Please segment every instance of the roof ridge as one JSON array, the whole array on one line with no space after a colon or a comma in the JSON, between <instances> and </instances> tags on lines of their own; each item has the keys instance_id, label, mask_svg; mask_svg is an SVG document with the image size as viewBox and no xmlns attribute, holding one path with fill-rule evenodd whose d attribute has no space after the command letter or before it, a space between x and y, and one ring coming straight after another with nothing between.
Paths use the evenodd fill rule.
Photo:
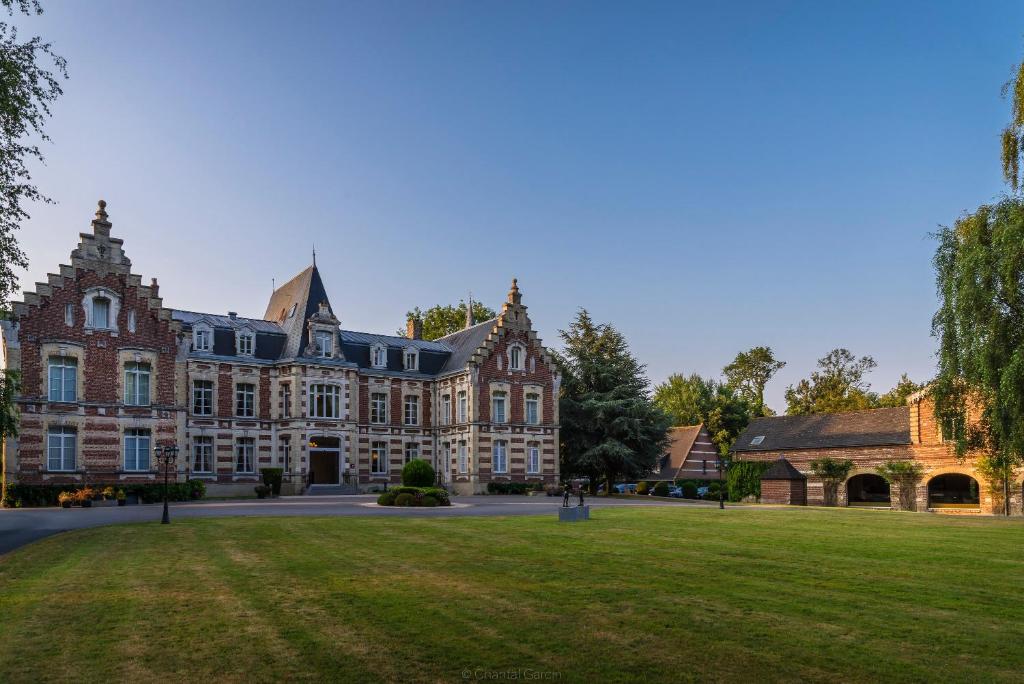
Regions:
<instances>
[{"instance_id":1,"label":"roof ridge","mask_svg":"<svg viewBox=\"0 0 1024 684\"><path fill-rule=\"evenodd\" d=\"M437 338L439 340L443 340L480 327L489 324L493 325L498 320L499 316L497 316L469 327L463 328L447 335Z\"/></svg>"}]
</instances>

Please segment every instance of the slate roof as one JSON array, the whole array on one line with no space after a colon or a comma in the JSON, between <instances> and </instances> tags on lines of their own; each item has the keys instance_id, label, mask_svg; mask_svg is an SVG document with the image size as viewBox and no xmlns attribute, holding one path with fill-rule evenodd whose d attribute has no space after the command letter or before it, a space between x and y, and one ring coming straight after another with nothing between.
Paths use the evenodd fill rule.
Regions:
<instances>
[{"instance_id":1,"label":"slate roof","mask_svg":"<svg viewBox=\"0 0 1024 684\"><path fill-rule=\"evenodd\" d=\"M191 326L200 321L204 321L216 328L226 328L234 330L244 328L248 328L256 332L284 334L282 327L276 323L260 319L240 317L231 318L230 316L180 310L174 309L172 313L172 318Z\"/></svg>"},{"instance_id":2,"label":"slate roof","mask_svg":"<svg viewBox=\"0 0 1024 684\"><path fill-rule=\"evenodd\" d=\"M288 358L302 355L308 342L308 330L307 323L310 317L318 311L320 302L326 302L330 308L329 299L318 270L314 263L273 292L264 316L264 320L277 322L289 337L284 352Z\"/></svg>"},{"instance_id":3,"label":"slate roof","mask_svg":"<svg viewBox=\"0 0 1024 684\"><path fill-rule=\"evenodd\" d=\"M446 345L450 350L451 354L441 371L443 373L459 370L465 367L473 354L484 342L497 322L497 317L438 339L437 342Z\"/></svg>"},{"instance_id":4,"label":"slate roof","mask_svg":"<svg viewBox=\"0 0 1024 684\"><path fill-rule=\"evenodd\" d=\"M754 419L736 439L732 451L737 452L877 446L910 444L910 430L909 407L874 409L846 413L800 416L774 416ZM757 445L753 443L758 436L762 438Z\"/></svg>"},{"instance_id":5,"label":"slate roof","mask_svg":"<svg viewBox=\"0 0 1024 684\"><path fill-rule=\"evenodd\" d=\"M761 477L761 480L807 480L806 476L798 471L786 458L780 456Z\"/></svg>"}]
</instances>

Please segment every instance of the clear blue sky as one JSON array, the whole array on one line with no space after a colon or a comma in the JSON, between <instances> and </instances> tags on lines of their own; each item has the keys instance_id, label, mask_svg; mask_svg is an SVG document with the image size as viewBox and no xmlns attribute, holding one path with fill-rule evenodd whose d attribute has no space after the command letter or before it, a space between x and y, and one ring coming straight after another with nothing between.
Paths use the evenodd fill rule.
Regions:
<instances>
[{"instance_id":1,"label":"clear blue sky","mask_svg":"<svg viewBox=\"0 0 1024 684\"><path fill-rule=\"evenodd\" d=\"M622 329L655 383L678 371L716 375L738 350L765 343L789 364L769 387L769 403L782 410L784 386L811 372L816 359L838 345L877 358L872 387L885 392L904 371L925 380L935 367L929 321L935 305L929 232L1001 192L998 134L1009 112L998 91L1024 52L1024 4L1017 2L747 2L723 3L469 2L257 3L45 2L46 15L16 23L53 41L69 61L71 78L48 128L54 140L35 179L59 204L35 209L20 237L32 263L23 283L32 284L65 260L101 196L138 274L159 277L165 302L174 307L262 316L271 288L309 264L312 244L344 327L392 333L412 306L457 301L469 292L496 308L516 275L539 332L550 347L580 305Z\"/></svg>"}]
</instances>

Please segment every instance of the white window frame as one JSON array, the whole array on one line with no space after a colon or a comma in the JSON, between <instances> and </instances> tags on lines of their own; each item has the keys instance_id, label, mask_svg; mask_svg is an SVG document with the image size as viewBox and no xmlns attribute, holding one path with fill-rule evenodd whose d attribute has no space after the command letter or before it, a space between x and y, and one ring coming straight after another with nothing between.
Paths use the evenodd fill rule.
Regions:
<instances>
[{"instance_id":1,"label":"white window frame","mask_svg":"<svg viewBox=\"0 0 1024 684\"><path fill-rule=\"evenodd\" d=\"M85 329L117 331L117 321L121 304L120 297L114 292L104 287L96 287L87 289L82 301L82 305L85 316ZM95 304L97 299L106 300L107 304L106 321L103 321L104 325L97 325Z\"/></svg>"},{"instance_id":2,"label":"white window frame","mask_svg":"<svg viewBox=\"0 0 1024 684\"><path fill-rule=\"evenodd\" d=\"M508 362L508 369L511 371L521 371L525 370L526 349L523 345L517 342L510 345L507 350Z\"/></svg>"},{"instance_id":3,"label":"white window frame","mask_svg":"<svg viewBox=\"0 0 1024 684\"><path fill-rule=\"evenodd\" d=\"M442 398L441 425L447 425L451 424L452 414L452 399L451 394L443 394Z\"/></svg>"},{"instance_id":4,"label":"white window frame","mask_svg":"<svg viewBox=\"0 0 1024 684\"><path fill-rule=\"evenodd\" d=\"M151 404L152 380L152 369L150 363L141 361L137 362L131 361L124 364L124 374L125 378L124 391L124 404L131 406L147 406ZM143 384L146 389L143 393Z\"/></svg>"},{"instance_id":5,"label":"white window frame","mask_svg":"<svg viewBox=\"0 0 1024 684\"><path fill-rule=\"evenodd\" d=\"M193 448L191 468L192 473L201 474L214 474L214 442L213 437L205 435L200 435L193 438Z\"/></svg>"},{"instance_id":6,"label":"white window frame","mask_svg":"<svg viewBox=\"0 0 1024 684\"><path fill-rule=\"evenodd\" d=\"M540 474L541 470L541 463L540 446L535 443L527 444L527 449L526 470L527 474Z\"/></svg>"},{"instance_id":7,"label":"white window frame","mask_svg":"<svg viewBox=\"0 0 1024 684\"><path fill-rule=\"evenodd\" d=\"M524 423L531 425L538 425L540 422L540 394L528 391L524 395ZM532 417L531 414L531 403L532 405Z\"/></svg>"},{"instance_id":8,"label":"white window frame","mask_svg":"<svg viewBox=\"0 0 1024 684\"><path fill-rule=\"evenodd\" d=\"M235 444L234 473L244 475L250 475L255 474L256 470L255 463L255 439L250 437L241 437L236 439Z\"/></svg>"},{"instance_id":9,"label":"white window frame","mask_svg":"<svg viewBox=\"0 0 1024 684\"><path fill-rule=\"evenodd\" d=\"M286 436L287 437L282 437L280 444L282 466L285 472L290 472L291 462L290 456L291 444L290 438Z\"/></svg>"},{"instance_id":10,"label":"white window frame","mask_svg":"<svg viewBox=\"0 0 1024 684\"><path fill-rule=\"evenodd\" d=\"M492 469L495 474L508 474L508 446L506 440L496 440L493 445L492 452Z\"/></svg>"},{"instance_id":11,"label":"white window frame","mask_svg":"<svg viewBox=\"0 0 1024 684\"><path fill-rule=\"evenodd\" d=\"M500 391L493 391L491 394L491 423L503 424L508 422L508 393L502 390ZM500 405L500 417L498 409Z\"/></svg>"},{"instance_id":12,"label":"white window frame","mask_svg":"<svg viewBox=\"0 0 1024 684\"><path fill-rule=\"evenodd\" d=\"M309 385L308 417L315 418L340 419L342 394L341 389L338 385L332 384L317 383Z\"/></svg>"},{"instance_id":13,"label":"white window frame","mask_svg":"<svg viewBox=\"0 0 1024 684\"><path fill-rule=\"evenodd\" d=\"M376 368L387 368L387 347L380 343L376 343L371 346L371 365Z\"/></svg>"},{"instance_id":14,"label":"white window frame","mask_svg":"<svg viewBox=\"0 0 1024 684\"><path fill-rule=\"evenodd\" d=\"M112 299L104 295L98 295L93 297L91 302L92 314L92 327L98 329L111 329L110 321L112 306ZM99 310L98 305L103 302L105 309L103 314L103 318L101 321L98 315Z\"/></svg>"},{"instance_id":15,"label":"white window frame","mask_svg":"<svg viewBox=\"0 0 1024 684\"><path fill-rule=\"evenodd\" d=\"M457 466L459 474L466 474L468 471L468 449L465 441L460 441L457 446Z\"/></svg>"},{"instance_id":16,"label":"white window frame","mask_svg":"<svg viewBox=\"0 0 1024 684\"><path fill-rule=\"evenodd\" d=\"M254 418L256 414L255 398L256 392L256 386L252 383L236 383L234 390L234 416L242 418ZM246 408L248 412L245 412Z\"/></svg>"},{"instance_id":17,"label":"white window frame","mask_svg":"<svg viewBox=\"0 0 1024 684\"><path fill-rule=\"evenodd\" d=\"M214 336L213 329L205 325L198 325L193 328L193 352L206 353L212 352L213 348L213 338Z\"/></svg>"},{"instance_id":18,"label":"white window frame","mask_svg":"<svg viewBox=\"0 0 1024 684\"><path fill-rule=\"evenodd\" d=\"M236 331L236 353L241 356L255 356L256 336L253 331L246 329Z\"/></svg>"},{"instance_id":19,"label":"white window frame","mask_svg":"<svg viewBox=\"0 0 1024 684\"><path fill-rule=\"evenodd\" d=\"M388 443L385 441L372 441L370 447L370 472L374 475L386 475L388 472Z\"/></svg>"},{"instance_id":20,"label":"white window frame","mask_svg":"<svg viewBox=\"0 0 1024 684\"><path fill-rule=\"evenodd\" d=\"M403 424L407 426L415 426L419 425L419 401L420 397L417 395L405 395L403 402Z\"/></svg>"},{"instance_id":21,"label":"white window frame","mask_svg":"<svg viewBox=\"0 0 1024 684\"><path fill-rule=\"evenodd\" d=\"M65 303L65 312L64 316L65 320L65 325L69 327L74 327L74 306L71 302Z\"/></svg>"},{"instance_id":22,"label":"white window frame","mask_svg":"<svg viewBox=\"0 0 1024 684\"><path fill-rule=\"evenodd\" d=\"M47 432L47 472L75 472L77 457L77 431L74 427L60 426L51 426Z\"/></svg>"},{"instance_id":23,"label":"white window frame","mask_svg":"<svg viewBox=\"0 0 1024 684\"><path fill-rule=\"evenodd\" d=\"M389 398L387 392L371 392L370 397L369 414L369 422L373 424L387 424L388 420L388 408ZM381 400L377 397L383 397Z\"/></svg>"},{"instance_id":24,"label":"white window frame","mask_svg":"<svg viewBox=\"0 0 1024 684\"><path fill-rule=\"evenodd\" d=\"M408 463L416 459L420 458L420 445L416 442L407 442L404 447L404 463Z\"/></svg>"},{"instance_id":25,"label":"white window frame","mask_svg":"<svg viewBox=\"0 0 1024 684\"><path fill-rule=\"evenodd\" d=\"M419 353L417 349L413 347L408 347L404 349L403 357L404 369L407 371L418 371L418 361Z\"/></svg>"},{"instance_id":26,"label":"white window frame","mask_svg":"<svg viewBox=\"0 0 1024 684\"><path fill-rule=\"evenodd\" d=\"M152 463L151 455L152 443L152 435L149 429L135 429L129 428L124 431L124 453L123 462L125 472L150 472ZM141 460L144 455L145 461Z\"/></svg>"},{"instance_id":27,"label":"white window frame","mask_svg":"<svg viewBox=\"0 0 1024 684\"><path fill-rule=\"evenodd\" d=\"M192 384L192 396L191 409L192 415L201 416L213 416L214 381L202 378L194 378ZM206 386L200 387L200 382ZM198 410L205 407L205 411Z\"/></svg>"},{"instance_id":28,"label":"white window frame","mask_svg":"<svg viewBox=\"0 0 1024 684\"><path fill-rule=\"evenodd\" d=\"M69 356L57 355L48 357L48 387L47 396L49 402L58 403L72 403L77 402L77 378L78 358ZM58 391L54 393L54 385L55 379L59 385Z\"/></svg>"},{"instance_id":29,"label":"white window frame","mask_svg":"<svg viewBox=\"0 0 1024 684\"><path fill-rule=\"evenodd\" d=\"M292 413L291 398L291 382L285 382L280 384L282 404L282 417L286 418L290 418Z\"/></svg>"},{"instance_id":30,"label":"white window frame","mask_svg":"<svg viewBox=\"0 0 1024 684\"><path fill-rule=\"evenodd\" d=\"M333 356L334 334L329 330L314 330L314 344L316 355L322 358L329 358Z\"/></svg>"},{"instance_id":31,"label":"white window frame","mask_svg":"<svg viewBox=\"0 0 1024 684\"><path fill-rule=\"evenodd\" d=\"M462 390L457 393L457 415L458 423L464 423L468 422L468 395L466 391Z\"/></svg>"}]
</instances>

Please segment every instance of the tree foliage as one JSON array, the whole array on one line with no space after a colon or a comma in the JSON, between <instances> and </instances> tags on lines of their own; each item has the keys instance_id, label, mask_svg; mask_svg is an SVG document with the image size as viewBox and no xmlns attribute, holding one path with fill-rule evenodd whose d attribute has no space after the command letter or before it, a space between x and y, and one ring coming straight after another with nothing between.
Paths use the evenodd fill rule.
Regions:
<instances>
[{"instance_id":1,"label":"tree foliage","mask_svg":"<svg viewBox=\"0 0 1024 684\"><path fill-rule=\"evenodd\" d=\"M1014 479L1024 460L1024 199L1014 195L960 217L952 227L944 227L937 233L938 245L934 260L940 306L933 319L933 333L940 342L937 380L932 385L936 415L945 437L953 442L960 458L976 448L983 451L978 468L992 480L1005 484Z\"/></svg>"},{"instance_id":2,"label":"tree foliage","mask_svg":"<svg viewBox=\"0 0 1024 684\"><path fill-rule=\"evenodd\" d=\"M751 405L733 385L702 377L696 373L686 376L676 373L654 389L654 400L658 407L667 414L675 426L703 424L721 454L727 454L734 440L749 422L752 414Z\"/></svg>"},{"instance_id":3,"label":"tree foliage","mask_svg":"<svg viewBox=\"0 0 1024 684\"><path fill-rule=\"evenodd\" d=\"M891 485L896 485L899 489L900 510L908 511L916 509L916 486L923 477L924 469L920 462L909 460L888 460L876 468L876 472Z\"/></svg>"},{"instance_id":4,"label":"tree foliage","mask_svg":"<svg viewBox=\"0 0 1024 684\"><path fill-rule=\"evenodd\" d=\"M838 485L846 480L853 467L853 461L846 459L835 459L828 456L811 461L810 468L812 473L822 479L824 491L824 506L837 506Z\"/></svg>"},{"instance_id":5,"label":"tree foliage","mask_svg":"<svg viewBox=\"0 0 1024 684\"><path fill-rule=\"evenodd\" d=\"M756 417L774 414L764 403L764 390L767 383L786 363L776 359L770 347L758 346L747 351L738 353L734 360L723 369L727 382L738 390L752 407L752 414Z\"/></svg>"},{"instance_id":6,"label":"tree foliage","mask_svg":"<svg viewBox=\"0 0 1024 684\"><path fill-rule=\"evenodd\" d=\"M878 397L870 391L870 386L864 377L877 365L871 356L856 357L847 349L838 347L817 361L818 369L810 377L788 387L785 394L788 415L800 415L843 412L876 407Z\"/></svg>"},{"instance_id":7,"label":"tree foliage","mask_svg":"<svg viewBox=\"0 0 1024 684\"><path fill-rule=\"evenodd\" d=\"M888 392L878 397L876 407L885 408L899 407L906 405L908 398L925 387L924 384L916 383L909 379L908 375L905 372L895 387Z\"/></svg>"},{"instance_id":8,"label":"tree foliage","mask_svg":"<svg viewBox=\"0 0 1024 684\"><path fill-rule=\"evenodd\" d=\"M568 328L559 332L565 348L555 355L562 374L560 405L561 429L561 473L566 477L587 476L593 484L602 479L611 484L620 478L639 479L651 472L667 449L669 418L650 400L645 369L630 352L625 338L611 324L596 324L585 309L580 309Z\"/></svg>"},{"instance_id":9,"label":"tree foliage","mask_svg":"<svg viewBox=\"0 0 1024 684\"><path fill-rule=\"evenodd\" d=\"M466 319L466 303L460 300L459 305L435 305L424 312L417 307L407 313L407 318L417 318L423 321L423 340L434 340L459 331L465 327ZM497 314L494 310L478 302L473 302L473 317L475 322L479 323L495 318ZM406 335L407 329L399 329L397 333L400 337Z\"/></svg>"},{"instance_id":10,"label":"tree foliage","mask_svg":"<svg viewBox=\"0 0 1024 684\"><path fill-rule=\"evenodd\" d=\"M1016 69L1016 76L1003 86L1003 97L1010 96L1011 106L1011 116L1010 121L1003 131L1001 136L1002 148L1002 160L1003 174L1006 181L1015 193L1020 187L1020 166L1021 156L1024 151L1024 61Z\"/></svg>"},{"instance_id":11,"label":"tree foliage","mask_svg":"<svg viewBox=\"0 0 1024 684\"><path fill-rule=\"evenodd\" d=\"M32 138L49 142L44 126L50 115L50 107L62 93L60 80L67 77L65 59L53 53L51 44L37 36L24 41L20 40L16 27L0 21L0 309L6 310L18 282L15 268L27 268L27 260L16 239L16 232L22 222L30 217L25 206L32 201L51 202L32 182L28 167L29 161L44 162L44 155ZM10 17L16 11L29 15L43 13L38 0L0 0L0 5Z\"/></svg>"}]
</instances>

